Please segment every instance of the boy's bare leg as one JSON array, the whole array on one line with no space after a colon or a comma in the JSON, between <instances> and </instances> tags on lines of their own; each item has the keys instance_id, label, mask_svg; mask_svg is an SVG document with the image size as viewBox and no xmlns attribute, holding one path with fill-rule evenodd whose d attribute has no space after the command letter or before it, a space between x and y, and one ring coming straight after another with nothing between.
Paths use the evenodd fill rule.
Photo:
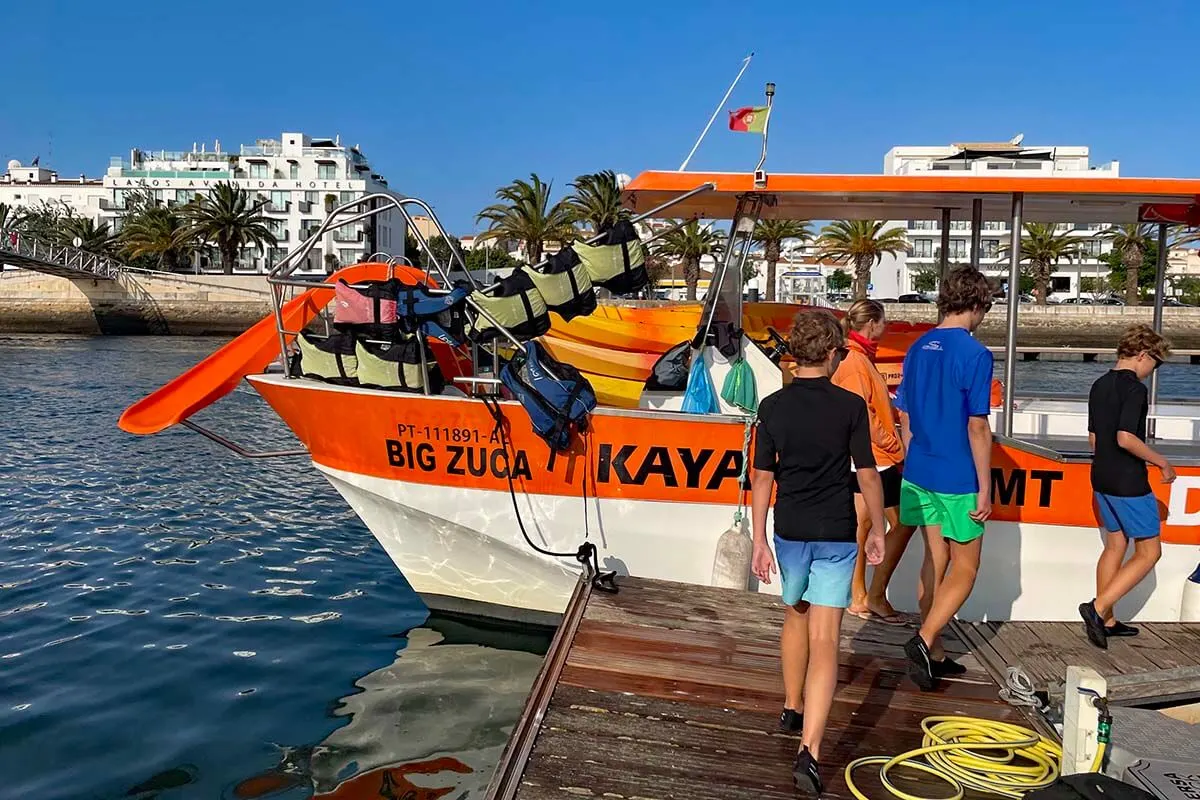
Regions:
<instances>
[{"instance_id":1,"label":"boy's bare leg","mask_svg":"<svg viewBox=\"0 0 1200 800\"><path fill-rule=\"evenodd\" d=\"M1111 583L1122 565L1128 548L1128 541L1122 532L1106 532L1103 551L1097 562L1096 571L1096 598L1100 597ZM1110 627L1116 623L1114 613L1111 608L1107 616L1101 615L1105 626Z\"/></svg>"},{"instance_id":2,"label":"boy's bare leg","mask_svg":"<svg viewBox=\"0 0 1200 800\"><path fill-rule=\"evenodd\" d=\"M1118 570L1105 588L1098 595L1094 602L1097 613L1106 620L1112 616L1114 605L1147 576L1161 557L1161 542L1158 536L1152 538L1134 539L1134 553Z\"/></svg>"},{"instance_id":3,"label":"boy's bare leg","mask_svg":"<svg viewBox=\"0 0 1200 800\"><path fill-rule=\"evenodd\" d=\"M887 508L885 514L889 528L885 541L885 551L884 560L874 568L871 584L867 597L867 608L880 616L888 617L897 613L888 600L886 594L891 578L904 554L915 529L900 523L898 508ZM866 535L860 523L860 538ZM924 579L924 569L921 578Z\"/></svg>"},{"instance_id":4,"label":"boy's bare leg","mask_svg":"<svg viewBox=\"0 0 1200 800\"><path fill-rule=\"evenodd\" d=\"M943 540L948 546L950 554L950 566L940 584L936 586L929 614L923 619L920 635L930 649L931 656L935 661L945 657L941 647L940 636L942 631L958 611L969 596L973 588L979 567L983 536L978 537L969 543ZM935 641L939 652L934 652Z\"/></svg>"},{"instance_id":5,"label":"boy's bare leg","mask_svg":"<svg viewBox=\"0 0 1200 800\"><path fill-rule=\"evenodd\" d=\"M837 683L838 653L843 609L825 606L811 606L808 616L809 660L805 700L802 745L808 748L814 759L819 761L821 757L820 748Z\"/></svg>"},{"instance_id":6,"label":"boy's bare leg","mask_svg":"<svg viewBox=\"0 0 1200 800\"><path fill-rule=\"evenodd\" d=\"M854 501L857 523L857 552L851 587L851 603L848 609L851 613L860 614L869 611L868 594L866 583L866 570L867 564L864 552L865 542L871 526L870 516L867 511L865 501L860 493L854 493Z\"/></svg>"},{"instance_id":7,"label":"boy's bare leg","mask_svg":"<svg viewBox=\"0 0 1200 800\"><path fill-rule=\"evenodd\" d=\"M781 635L781 663L785 694L784 707L798 712L802 710L805 685L809 658L809 603L801 602L794 606L788 606L785 610L785 619Z\"/></svg>"},{"instance_id":8,"label":"boy's bare leg","mask_svg":"<svg viewBox=\"0 0 1200 800\"><path fill-rule=\"evenodd\" d=\"M929 619L934 601L946 573L949 562L949 550L947 542L941 535L941 526L923 526L923 533L925 549L921 572L921 581L918 588L918 597L922 626ZM932 660L940 660L945 657L940 635L932 642L926 640Z\"/></svg>"}]
</instances>

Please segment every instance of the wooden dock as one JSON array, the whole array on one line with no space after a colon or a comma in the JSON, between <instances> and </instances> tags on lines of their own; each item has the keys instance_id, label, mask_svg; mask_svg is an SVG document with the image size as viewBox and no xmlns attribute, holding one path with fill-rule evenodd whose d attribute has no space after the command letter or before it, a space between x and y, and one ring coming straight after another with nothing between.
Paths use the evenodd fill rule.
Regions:
<instances>
[{"instance_id":1,"label":"wooden dock","mask_svg":"<svg viewBox=\"0 0 1200 800\"><path fill-rule=\"evenodd\" d=\"M677 798L725 800L795 798L790 770L800 737L777 730L783 695L778 653L783 610L778 598L756 593L623 577L617 595L593 592L582 582L572 600L489 788L488 797L498 800L562 800L566 798ZM921 745L921 720L933 715L964 715L1029 725L1022 711L998 699L999 685L963 642L948 633L946 650L969 669L961 679L944 680L937 692L922 694L906 675L901 645L914 630L845 616L838 687L825 738L821 768L828 798L850 798L841 773L848 762L863 755L898 754ZM869 768L856 773L856 780L869 797L887 797ZM912 780L913 789L933 797L946 793L944 784Z\"/></svg>"},{"instance_id":2,"label":"wooden dock","mask_svg":"<svg viewBox=\"0 0 1200 800\"><path fill-rule=\"evenodd\" d=\"M1066 665L1089 666L1107 679L1109 699L1116 704L1149 706L1179 702L1200 696L1200 623L1137 623L1141 633L1135 637L1109 637L1107 650L1097 649L1086 640L1082 621L1074 622L955 622L954 627L983 666L1002 682L1009 666L1020 667L1038 689L1047 692L1052 699L1061 698Z\"/></svg>"}]
</instances>

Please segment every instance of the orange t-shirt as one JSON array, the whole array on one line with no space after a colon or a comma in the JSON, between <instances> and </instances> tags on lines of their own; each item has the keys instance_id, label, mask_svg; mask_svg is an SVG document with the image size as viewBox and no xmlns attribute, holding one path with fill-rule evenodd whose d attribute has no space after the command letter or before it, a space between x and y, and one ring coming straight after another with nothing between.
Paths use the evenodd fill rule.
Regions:
<instances>
[{"instance_id":1,"label":"orange t-shirt","mask_svg":"<svg viewBox=\"0 0 1200 800\"><path fill-rule=\"evenodd\" d=\"M871 435L872 449L878 468L894 466L903 460L903 446L896 428L896 420L891 400L885 380L856 342L850 340L847 344L849 353L830 380L835 384L864 398L867 406Z\"/></svg>"}]
</instances>

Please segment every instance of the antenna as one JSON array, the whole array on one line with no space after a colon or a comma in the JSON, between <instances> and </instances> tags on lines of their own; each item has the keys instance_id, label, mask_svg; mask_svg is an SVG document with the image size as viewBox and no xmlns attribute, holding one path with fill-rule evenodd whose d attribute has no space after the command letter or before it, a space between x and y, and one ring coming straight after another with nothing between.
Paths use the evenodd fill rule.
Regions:
<instances>
[{"instance_id":1,"label":"antenna","mask_svg":"<svg viewBox=\"0 0 1200 800\"><path fill-rule=\"evenodd\" d=\"M734 80L714 111L692 149L684 160L677 171L683 171L698 148L709 129L719 113L754 56L752 51L743 61L742 65Z\"/></svg>"},{"instance_id":2,"label":"antenna","mask_svg":"<svg viewBox=\"0 0 1200 800\"><path fill-rule=\"evenodd\" d=\"M1011 145L1018 146L1022 143L1024 137L1024 133L1019 133L1009 141Z\"/></svg>"}]
</instances>

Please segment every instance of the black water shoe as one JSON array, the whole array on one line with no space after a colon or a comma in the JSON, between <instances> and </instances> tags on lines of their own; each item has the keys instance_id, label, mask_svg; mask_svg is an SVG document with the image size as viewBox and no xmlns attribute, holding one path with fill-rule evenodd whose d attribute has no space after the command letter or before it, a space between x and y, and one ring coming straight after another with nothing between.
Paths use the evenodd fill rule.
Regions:
<instances>
[{"instance_id":1,"label":"black water shoe","mask_svg":"<svg viewBox=\"0 0 1200 800\"><path fill-rule=\"evenodd\" d=\"M933 665L927 645L918 633L911 638L904 646L904 651L908 659L908 674L922 691L932 691L936 685L936 679L933 669Z\"/></svg>"},{"instance_id":2,"label":"black water shoe","mask_svg":"<svg viewBox=\"0 0 1200 800\"><path fill-rule=\"evenodd\" d=\"M803 732L803 713L792 709L785 708L780 715L779 724L780 731L795 733Z\"/></svg>"},{"instance_id":3,"label":"black water shoe","mask_svg":"<svg viewBox=\"0 0 1200 800\"><path fill-rule=\"evenodd\" d=\"M1139 628L1127 625L1118 621L1114 625L1105 627L1106 637L1130 637L1139 635Z\"/></svg>"},{"instance_id":4,"label":"black water shoe","mask_svg":"<svg viewBox=\"0 0 1200 800\"><path fill-rule=\"evenodd\" d=\"M967 673L967 668L946 656L941 660L932 660L932 673L935 678L959 676Z\"/></svg>"},{"instance_id":5,"label":"black water shoe","mask_svg":"<svg viewBox=\"0 0 1200 800\"><path fill-rule=\"evenodd\" d=\"M1092 644L1101 649L1107 649L1107 636L1105 627L1102 619L1095 608L1094 601L1089 601L1079 605L1078 609L1084 623L1087 637Z\"/></svg>"},{"instance_id":6,"label":"black water shoe","mask_svg":"<svg viewBox=\"0 0 1200 800\"><path fill-rule=\"evenodd\" d=\"M819 798L823 792L823 786L818 771L818 764L807 748L803 747L797 755L793 768L793 775L794 787L798 793L811 795Z\"/></svg>"}]
</instances>

